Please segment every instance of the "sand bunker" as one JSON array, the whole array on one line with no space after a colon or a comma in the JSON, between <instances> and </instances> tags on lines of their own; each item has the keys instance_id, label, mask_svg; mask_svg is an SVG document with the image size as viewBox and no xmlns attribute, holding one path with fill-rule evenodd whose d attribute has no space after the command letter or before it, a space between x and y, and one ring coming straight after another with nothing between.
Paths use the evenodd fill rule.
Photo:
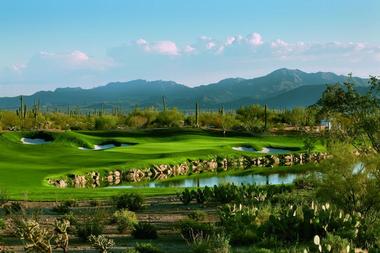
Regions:
<instances>
[{"instance_id":1,"label":"sand bunker","mask_svg":"<svg viewBox=\"0 0 380 253\"><path fill-rule=\"evenodd\" d=\"M259 152L255 149L250 147L232 147L233 150L237 151L252 152Z\"/></svg>"},{"instance_id":2,"label":"sand bunker","mask_svg":"<svg viewBox=\"0 0 380 253\"><path fill-rule=\"evenodd\" d=\"M49 141L47 141L43 139L35 138L21 138L21 142L24 144L33 145L46 144L51 142Z\"/></svg>"},{"instance_id":3,"label":"sand bunker","mask_svg":"<svg viewBox=\"0 0 380 253\"><path fill-rule=\"evenodd\" d=\"M78 149L83 150L105 150L117 147L124 147L129 145L127 144L122 144L118 146L119 145L111 144L106 144L102 145L94 145L94 148L92 149L87 148L83 147L78 147Z\"/></svg>"},{"instance_id":4,"label":"sand bunker","mask_svg":"<svg viewBox=\"0 0 380 253\"><path fill-rule=\"evenodd\" d=\"M257 153L261 153L265 154L270 153L274 154L289 153L290 151L290 150L274 148L265 147L261 150L257 150L251 147L232 147L233 150L237 151L252 152Z\"/></svg>"}]
</instances>

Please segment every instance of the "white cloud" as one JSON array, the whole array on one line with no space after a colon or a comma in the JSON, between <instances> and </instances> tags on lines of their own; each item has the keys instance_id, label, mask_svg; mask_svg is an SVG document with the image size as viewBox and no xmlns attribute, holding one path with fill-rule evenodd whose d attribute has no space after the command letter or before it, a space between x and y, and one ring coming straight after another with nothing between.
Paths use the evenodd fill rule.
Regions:
<instances>
[{"instance_id":1,"label":"white cloud","mask_svg":"<svg viewBox=\"0 0 380 253\"><path fill-rule=\"evenodd\" d=\"M249 44L253 46L259 46L263 44L264 43L261 35L260 34L255 32L256 33L253 33L247 36L248 45Z\"/></svg>"},{"instance_id":2,"label":"white cloud","mask_svg":"<svg viewBox=\"0 0 380 253\"><path fill-rule=\"evenodd\" d=\"M278 40L272 42L271 45L272 48L285 48L289 46L290 45L286 42L280 39L276 39Z\"/></svg>"},{"instance_id":3,"label":"white cloud","mask_svg":"<svg viewBox=\"0 0 380 253\"><path fill-rule=\"evenodd\" d=\"M216 43L211 41L207 43L206 46L207 49L213 49L216 45Z\"/></svg>"},{"instance_id":4,"label":"white cloud","mask_svg":"<svg viewBox=\"0 0 380 253\"><path fill-rule=\"evenodd\" d=\"M71 55L73 60L78 62L82 62L87 61L89 60L89 56L83 52L79 51L80 50L76 50L71 53Z\"/></svg>"},{"instance_id":5,"label":"white cloud","mask_svg":"<svg viewBox=\"0 0 380 253\"><path fill-rule=\"evenodd\" d=\"M196 51L196 47L195 49L194 47L190 45L186 45L184 49L184 52L190 54L195 52Z\"/></svg>"},{"instance_id":6,"label":"white cloud","mask_svg":"<svg viewBox=\"0 0 380 253\"><path fill-rule=\"evenodd\" d=\"M176 43L175 43L171 41L161 41L154 43L152 46L152 50L157 52L161 54L168 55L179 55L179 50L177 47Z\"/></svg>"},{"instance_id":7,"label":"white cloud","mask_svg":"<svg viewBox=\"0 0 380 253\"><path fill-rule=\"evenodd\" d=\"M70 52L57 52L41 51L30 58L26 63L20 64L13 64L11 67L3 69L0 73L0 84L9 83L41 84L52 83L56 83L64 81L69 82L75 82L89 80L90 75L91 76L99 75L114 65L112 59L102 60L98 60L79 50L74 50Z\"/></svg>"},{"instance_id":8,"label":"white cloud","mask_svg":"<svg viewBox=\"0 0 380 253\"><path fill-rule=\"evenodd\" d=\"M228 36L230 37L227 37L225 44L226 46L231 45L235 42L236 42L237 38L236 40L236 37L232 36Z\"/></svg>"},{"instance_id":9,"label":"white cloud","mask_svg":"<svg viewBox=\"0 0 380 253\"><path fill-rule=\"evenodd\" d=\"M143 51L150 52L164 55L175 56L176 56L180 54L180 52L175 42L168 40L163 41L159 41L151 43L148 42L144 39L140 38L140 39L136 41L136 44L145 50Z\"/></svg>"}]
</instances>

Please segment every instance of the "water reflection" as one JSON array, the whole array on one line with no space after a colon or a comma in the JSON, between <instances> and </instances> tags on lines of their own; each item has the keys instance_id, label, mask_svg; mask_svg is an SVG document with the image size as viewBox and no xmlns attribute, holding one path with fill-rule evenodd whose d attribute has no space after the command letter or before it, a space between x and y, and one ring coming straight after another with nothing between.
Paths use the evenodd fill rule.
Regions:
<instances>
[{"instance_id":1,"label":"water reflection","mask_svg":"<svg viewBox=\"0 0 380 253\"><path fill-rule=\"evenodd\" d=\"M161 181L151 182L143 184L130 184L128 185L110 186L106 188L113 188L111 189L120 188L150 188L173 187L203 187L207 186L211 187L215 185L220 185L230 183L237 185L244 184L249 184L264 185L268 184L272 185L283 184L288 184L293 183L297 176L297 174L273 174L269 175L247 174L241 174L239 175L217 175L206 177L202 177L186 178L167 181Z\"/></svg>"}]
</instances>

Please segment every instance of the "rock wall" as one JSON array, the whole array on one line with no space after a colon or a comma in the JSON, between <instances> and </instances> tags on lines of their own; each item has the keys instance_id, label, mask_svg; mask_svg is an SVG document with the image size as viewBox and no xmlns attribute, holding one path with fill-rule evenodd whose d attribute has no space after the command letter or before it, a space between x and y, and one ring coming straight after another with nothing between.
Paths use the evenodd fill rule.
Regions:
<instances>
[{"instance_id":1,"label":"rock wall","mask_svg":"<svg viewBox=\"0 0 380 253\"><path fill-rule=\"evenodd\" d=\"M196 174L206 172L225 171L229 169L245 169L255 167L264 167L287 166L310 163L317 163L330 157L327 153L321 153L301 154L288 154L268 155L257 157L243 156L235 158L216 157L208 160L191 160L177 165L161 164L142 169L134 168L127 170L118 169L110 171L103 175L96 171L88 173L84 175L69 175L64 179L48 179L49 184L53 185L59 188L72 187L78 188L91 187L98 187L112 185L117 185L124 182L136 182L158 180L163 180L172 177L182 175Z\"/></svg>"}]
</instances>

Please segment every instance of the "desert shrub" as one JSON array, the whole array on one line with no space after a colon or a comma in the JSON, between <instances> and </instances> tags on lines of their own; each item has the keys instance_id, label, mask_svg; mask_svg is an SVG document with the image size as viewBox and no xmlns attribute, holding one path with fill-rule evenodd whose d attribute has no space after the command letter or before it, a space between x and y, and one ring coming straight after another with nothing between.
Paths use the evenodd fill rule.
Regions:
<instances>
[{"instance_id":1,"label":"desert shrub","mask_svg":"<svg viewBox=\"0 0 380 253\"><path fill-rule=\"evenodd\" d=\"M14 214L19 214L23 212L24 210L24 208L21 203L17 202L13 202L9 204L8 204L3 207L5 212L5 214L9 215Z\"/></svg>"},{"instance_id":2,"label":"desert shrub","mask_svg":"<svg viewBox=\"0 0 380 253\"><path fill-rule=\"evenodd\" d=\"M78 223L77 215L76 217L72 211L70 211L64 215L63 218L64 219L65 219L69 221L71 225L77 225Z\"/></svg>"},{"instance_id":3,"label":"desert shrub","mask_svg":"<svg viewBox=\"0 0 380 253\"><path fill-rule=\"evenodd\" d=\"M63 250L63 252L67 252L68 247L69 243L69 234L68 236L70 225L70 221L67 220L63 218L64 219L58 219L55 221L53 233L54 233L54 237L55 247L56 249L59 248Z\"/></svg>"},{"instance_id":4,"label":"desert shrub","mask_svg":"<svg viewBox=\"0 0 380 253\"><path fill-rule=\"evenodd\" d=\"M160 249L150 243L137 243L137 246L136 244L135 248L138 253L164 253Z\"/></svg>"},{"instance_id":5,"label":"desert shrub","mask_svg":"<svg viewBox=\"0 0 380 253\"><path fill-rule=\"evenodd\" d=\"M129 248L125 250L124 253L140 253L134 248Z\"/></svg>"},{"instance_id":6,"label":"desert shrub","mask_svg":"<svg viewBox=\"0 0 380 253\"><path fill-rule=\"evenodd\" d=\"M76 227L76 233L79 238L83 241L87 241L89 236L92 235L97 236L102 234L104 229L104 220L103 213L99 212L95 212L93 215L89 216L85 216L83 220L82 221L78 221Z\"/></svg>"},{"instance_id":7,"label":"desert shrub","mask_svg":"<svg viewBox=\"0 0 380 253\"><path fill-rule=\"evenodd\" d=\"M353 248L349 241L346 239L344 239L339 236L331 234L327 234L327 236L326 237L321 239L317 234L313 238L312 246L309 247L309 250L305 250L308 252L335 252L346 253L350 253Z\"/></svg>"},{"instance_id":8,"label":"desert shrub","mask_svg":"<svg viewBox=\"0 0 380 253\"><path fill-rule=\"evenodd\" d=\"M182 126L184 121L184 117L183 113L174 108L174 109L162 111L158 113L157 117L154 122L155 125L159 127L177 127Z\"/></svg>"},{"instance_id":9,"label":"desert shrub","mask_svg":"<svg viewBox=\"0 0 380 253\"><path fill-rule=\"evenodd\" d=\"M24 248L26 252L52 252L52 247L51 243L52 237L52 233L45 228L40 225L36 220L32 219L28 219L21 217L14 217L12 221L12 231L18 238L22 240L24 244Z\"/></svg>"},{"instance_id":10,"label":"desert shrub","mask_svg":"<svg viewBox=\"0 0 380 253\"><path fill-rule=\"evenodd\" d=\"M181 202L187 205L195 198L199 204L206 202L214 202L224 204L230 203L257 204L268 201L272 201L277 196L292 192L295 186L287 185L272 185L266 186L248 185L244 185L224 184L222 185L216 185L212 187L206 187L202 189L192 190L186 189L177 195Z\"/></svg>"},{"instance_id":11,"label":"desert shrub","mask_svg":"<svg viewBox=\"0 0 380 253\"><path fill-rule=\"evenodd\" d=\"M207 199L207 194L202 189L198 189L196 190L192 190L191 195L192 193L193 198L195 198L198 204L203 204Z\"/></svg>"},{"instance_id":12,"label":"desert shrub","mask_svg":"<svg viewBox=\"0 0 380 253\"><path fill-rule=\"evenodd\" d=\"M96 207L100 205L100 202L97 200L91 200L89 203L91 207Z\"/></svg>"},{"instance_id":13,"label":"desert shrub","mask_svg":"<svg viewBox=\"0 0 380 253\"><path fill-rule=\"evenodd\" d=\"M125 194L124 194L114 197L113 200L117 209L127 209L131 211L137 211L143 208L144 199L142 196L142 195L135 193L127 193Z\"/></svg>"},{"instance_id":14,"label":"desert shrub","mask_svg":"<svg viewBox=\"0 0 380 253\"><path fill-rule=\"evenodd\" d=\"M295 205L280 209L278 214L270 216L266 224L264 224L262 228L265 234L270 234L277 238L278 240L291 243L295 242L310 241L316 234L324 238L328 233L332 233L338 235L351 241L355 239L357 235L357 230L360 223L360 219L358 215L353 215L347 214L340 210L329 204L321 204L313 203L309 205L304 204L299 206Z\"/></svg>"},{"instance_id":15,"label":"desert shrub","mask_svg":"<svg viewBox=\"0 0 380 253\"><path fill-rule=\"evenodd\" d=\"M139 128L151 126L152 124L156 119L159 112L155 109L153 108L141 109L137 108L128 114L126 121L126 124L131 127L134 127Z\"/></svg>"},{"instance_id":16,"label":"desert shrub","mask_svg":"<svg viewBox=\"0 0 380 253\"><path fill-rule=\"evenodd\" d=\"M197 211L194 211L188 214L188 217L192 220L198 221L202 221L206 220L207 216L207 213L206 212L199 210L195 210Z\"/></svg>"},{"instance_id":17,"label":"desert shrub","mask_svg":"<svg viewBox=\"0 0 380 253\"><path fill-rule=\"evenodd\" d=\"M99 250L100 253L107 253L115 244L113 240L106 237L102 235L94 236L96 235L90 235L88 239L91 244L95 249Z\"/></svg>"},{"instance_id":18,"label":"desert shrub","mask_svg":"<svg viewBox=\"0 0 380 253\"><path fill-rule=\"evenodd\" d=\"M0 230L4 229L5 227L5 222L3 218L0 218Z\"/></svg>"},{"instance_id":19,"label":"desert shrub","mask_svg":"<svg viewBox=\"0 0 380 253\"><path fill-rule=\"evenodd\" d=\"M70 212L70 208L76 206L77 204L75 200L66 200L66 201L58 203L57 205L52 208L52 211L57 213L60 214L66 214Z\"/></svg>"},{"instance_id":20,"label":"desert shrub","mask_svg":"<svg viewBox=\"0 0 380 253\"><path fill-rule=\"evenodd\" d=\"M137 223L139 224L134 225L134 229L132 232L132 236L137 239L156 239L158 236L157 232L157 228L153 225L149 223L143 222Z\"/></svg>"},{"instance_id":21,"label":"desert shrub","mask_svg":"<svg viewBox=\"0 0 380 253\"><path fill-rule=\"evenodd\" d=\"M191 190L190 192L190 190L186 188L183 192L181 192L178 196L180 200L184 205L188 205L193 199L193 195Z\"/></svg>"},{"instance_id":22,"label":"desert shrub","mask_svg":"<svg viewBox=\"0 0 380 253\"><path fill-rule=\"evenodd\" d=\"M202 237L196 238L192 244L191 243L192 253L227 253L231 252L231 248L229 244L229 240L225 235L221 234L216 234L216 235L209 237Z\"/></svg>"},{"instance_id":23,"label":"desert shrub","mask_svg":"<svg viewBox=\"0 0 380 253\"><path fill-rule=\"evenodd\" d=\"M106 116L102 116L95 119L95 129L98 130L114 129L116 127L117 123L117 118L113 116L108 115Z\"/></svg>"},{"instance_id":24,"label":"desert shrub","mask_svg":"<svg viewBox=\"0 0 380 253\"><path fill-rule=\"evenodd\" d=\"M243 252L245 253L273 253L273 251L269 249L263 248L252 247L247 250Z\"/></svg>"},{"instance_id":25,"label":"desert shrub","mask_svg":"<svg viewBox=\"0 0 380 253\"><path fill-rule=\"evenodd\" d=\"M240 205L225 205L219 209L220 223L229 234L231 238L231 243L238 245L248 245L257 242L259 237L258 231L259 223L264 221L258 219L261 210L256 207L248 207Z\"/></svg>"},{"instance_id":26,"label":"desert shrub","mask_svg":"<svg viewBox=\"0 0 380 253\"><path fill-rule=\"evenodd\" d=\"M208 223L204 223L189 219L190 220L185 220L178 222L177 227L180 232L181 236L188 242L190 243L195 242L193 241L200 238L200 237L204 238L212 236L215 233L216 229L212 224Z\"/></svg>"},{"instance_id":27,"label":"desert shrub","mask_svg":"<svg viewBox=\"0 0 380 253\"><path fill-rule=\"evenodd\" d=\"M134 212L126 210L119 210L115 212L114 213L112 218L113 220L113 222L117 224L117 229L119 232L120 233L124 232L129 229L131 229L138 223L136 214Z\"/></svg>"},{"instance_id":28,"label":"desert shrub","mask_svg":"<svg viewBox=\"0 0 380 253\"><path fill-rule=\"evenodd\" d=\"M306 174L308 175L298 176L293 182L296 189L304 189L309 190L313 189L317 186L318 180L314 174Z\"/></svg>"}]
</instances>

